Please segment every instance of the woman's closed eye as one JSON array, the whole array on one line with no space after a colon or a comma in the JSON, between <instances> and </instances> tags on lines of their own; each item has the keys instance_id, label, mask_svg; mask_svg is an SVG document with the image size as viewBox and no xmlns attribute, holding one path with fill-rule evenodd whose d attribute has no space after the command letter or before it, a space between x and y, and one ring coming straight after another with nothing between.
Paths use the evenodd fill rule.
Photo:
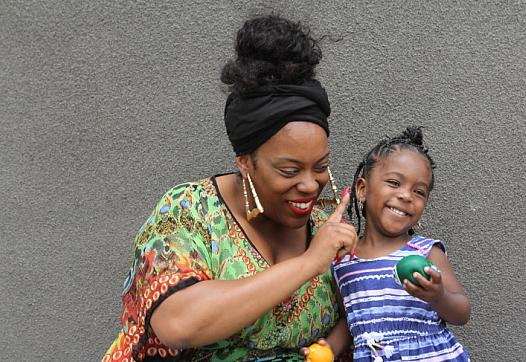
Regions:
<instances>
[{"instance_id":1,"label":"woman's closed eye","mask_svg":"<svg viewBox=\"0 0 526 362\"><path fill-rule=\"evenodd\" d=\"M278 171L283 175L286 177L293 177L297 175L300 171L299 169L293 168L279 168Z\"/></svg>"},{"instance_id":2,"label":"woman's closed eye","mask_svg":"<svg viewBox=\"0 0 526 362\"><path fill-rule=\"evenodd\" d=\"M327 171L328 167L328 164L326 164L322 165L316 166L315 171L319 173L323 173Z\"/></svg>"}]
</instances>

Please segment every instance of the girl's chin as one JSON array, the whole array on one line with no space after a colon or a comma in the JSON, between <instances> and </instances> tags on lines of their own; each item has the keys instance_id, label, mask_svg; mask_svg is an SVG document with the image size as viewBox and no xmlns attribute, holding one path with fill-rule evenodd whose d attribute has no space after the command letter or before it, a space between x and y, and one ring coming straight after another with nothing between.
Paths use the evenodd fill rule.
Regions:
<instances>
[{"instance_id":1,"label":"girl's chin","mask_svg":"<svg viewBox=\"0 0 526 362\"><path fill-rule=\"evenodd\" d=\"M380 231L380 233L387 237L392 238L408 235L408 232L409 228L405 227L388 227Z\"/></svg>"}]
</instances>

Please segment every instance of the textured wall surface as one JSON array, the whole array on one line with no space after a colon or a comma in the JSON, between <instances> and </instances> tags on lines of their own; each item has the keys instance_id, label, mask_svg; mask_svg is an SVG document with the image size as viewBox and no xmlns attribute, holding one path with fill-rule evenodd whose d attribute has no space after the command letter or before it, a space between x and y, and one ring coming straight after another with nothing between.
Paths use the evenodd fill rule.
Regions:
<instances>
[{"instance_id":1,"label":"textured wall surface","mask_svg":"<svg viewBox=\"0 0 526 362\"><path fill-rule=\"evenodd\" d=\"M131 260L132 238L162 194L174 184L233 169L233 155L225 135L222 118L225 93L218 79L222 65L232 56L234 33L248 16L276 11L309 25L317 37L325 36L321 44L325 55L317 75L327 88L333 108L331 119L332 168L340 187L349 182L360 157L380 136L396 133L409 124L425 125L425 134L438 167L436 185L424 221L426 233L446 240L452 263L474 306L471 321L464 327L452 328L476 361L525 360L524 337L526 289L523 282L525 222L524 213L526 173L524 169L526 136L526 5L524 1L260 1L177 2L117 1L5 1L0 2L0 193L1 255L0 318L4 331L0 344L5 360L31 360L90 361L99 360L119 330L120 289Z\"/></svg>"}]
</instances>

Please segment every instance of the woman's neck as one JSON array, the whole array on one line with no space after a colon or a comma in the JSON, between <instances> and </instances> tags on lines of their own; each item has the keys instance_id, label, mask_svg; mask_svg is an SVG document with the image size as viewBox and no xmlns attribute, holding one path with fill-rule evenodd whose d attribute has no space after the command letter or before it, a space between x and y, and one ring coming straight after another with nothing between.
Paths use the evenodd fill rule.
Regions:
<instances>
[{"instance_id":1,"label":"woman's neck","mask_svg":"<svg viewBox=\"0 0 526 362\"><path fill-rule=\"evenodd\" d=\"M246 214L242 180L238 175L232 174L230 175L223 175L216 178L216 183L223 200L230 211L249 239L256 247L266 260L272 264L288 258L299 255L304 252L307 246L307 235L308 229L307 225L298 229L291 229L268 218L263 214L258 215L255 219L248 221Z\"/></svg>"}]
</instances>

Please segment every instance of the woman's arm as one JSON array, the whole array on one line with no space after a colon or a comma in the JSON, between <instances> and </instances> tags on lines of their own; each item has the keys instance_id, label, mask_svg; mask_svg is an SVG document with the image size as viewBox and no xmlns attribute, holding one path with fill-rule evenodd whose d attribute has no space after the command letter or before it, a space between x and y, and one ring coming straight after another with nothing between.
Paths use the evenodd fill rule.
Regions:
<instances>
[{"instance_id":1,"label":"woman's arm","mask_svg":"<svg viewBox=\"0 0 526 362\"><path fill-rule=\"evenodd\" d=\"M316 271L300 256L277 264L266 270L248 278L226 281L215 280L203 281L176 292L159 305L153 313L150 324L155 333L162 343L175 348L186 348L203 346L231 336L247 325L253 322L266 312L290 295L308 280L316 275Z\"/></svg>"},{"instance_id":2,"label":"woman's arm","mask_svg":"<svg viewBox=\"0 0 526 362\"><path fill-rule=\"evenodd\" d=\"M411 294L429 302L431 306L446 322L457 325L462 325L467 323L470 317L471 307L469 300L466 295L463 288L457 279L453 270L444 252L438 246L433 246L428 257L439 269L440 273L428 267L424 268L425 272L431 276L431 280L429 281L419 274L415 276L422 288L416 286L410 283L407 284L406 289Z\"/></svg>"},{"instance_id":3,"label":"woman's arm","mask_svg":"<svg viewBox=\"0 0 526 362\"><path fill-rule=\"evenodd\" d=\"M153 312L149 325L163 344L176 348L185 348L202 346L229 337L251 323L290 295L302 285L313 277L326 271L335 256L352 251L356 240L356 234L352 226L339 222L348 202L348 195L342 201L336 210L320 228L310 244L309 248L303 255L275 264L270 268L253 276L239 280L223 281L215 280L203 281L178 291L167 298Z\"/></svg>"}]
</instances>

